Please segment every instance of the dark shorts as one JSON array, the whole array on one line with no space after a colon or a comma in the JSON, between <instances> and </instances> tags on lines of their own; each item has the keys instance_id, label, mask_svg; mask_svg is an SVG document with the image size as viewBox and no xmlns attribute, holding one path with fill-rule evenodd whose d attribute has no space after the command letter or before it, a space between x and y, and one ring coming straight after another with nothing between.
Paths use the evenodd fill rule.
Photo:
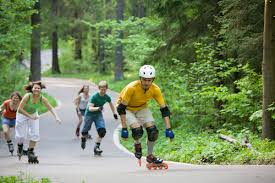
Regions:
<instances>
[{"instance_id":1,"label":"dark shorts","mask_svg":"<svg viewBox=\"0 0 275 183\"><path fill-rule=\"evenodd\" d=\"M15 127L16 119L17 118L12 119L6 118L2 116L2 125L4 125L4 124L9 126L11 128Z\"/></svg>"},{"instance_id":2,"label":"dark shorts","mask_svg":"<svg viewBox=\"0 0 275 183\"><path fill-rule=\"evenodd\" d=\"M82 116L84 116L86 109L80 109L80 112ZM78 110L76 109L77 114L78 112Z\"/></svg>"}]
</instances>

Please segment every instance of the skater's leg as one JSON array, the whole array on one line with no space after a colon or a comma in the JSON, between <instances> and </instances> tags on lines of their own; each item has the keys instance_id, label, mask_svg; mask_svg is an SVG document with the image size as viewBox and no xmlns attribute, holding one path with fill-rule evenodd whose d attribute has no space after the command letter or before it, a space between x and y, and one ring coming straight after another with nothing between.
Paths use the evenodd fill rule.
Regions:
<instances>
[{"instance_id":1,"label":"skater's leg","mask_svg":"<svg viewBox=\"0 0 275 183\"><path fill-rule=\"evenodd\" d=\"M14 119L10 119L3 117L2 118L2 127L4 134L4 136L6 140L7 141L11 140L10 133L10 128L14 128L15 124L15 117Z\"/></svg>"},{"instance_id":2,"label":"skater's leg","mask_svg":"<svg viewBox=\"0 0 275 183\"><path fill-rule=\"evenodd\" d=\"M27 149L34 149L36 145L36 141L34 141L30 140L29 143L29 148Z\"/></svg>"},{"instance_id":3,"label":"skater's leg","mask_svg":"<svg viewBox=\"0 0 275 183\"><path fill-rule=\"evenodd\" d=\"M28 130L28 119L30 119L25 116L19 113L17 113L16 116L16 120L15 133L15 137L18 143L19 144L23 144L25 140L26 142Z\"/></svg>"},{"instance_id":4,"label":"skater's leg","mask_svg":"<svg viewBox=\"0 0 275 183\"><path fill-rule=\"evenodd\" d=\"M79 111L76 109L77 114L78 118L78 122L76 130L75 134L76 132L76 136L77 136L81 135L79 134L80 132L80 128L83 121L83 117L81 111Z\"/></svg>"},{"instance_id":5,"label":"skater's leg","mask_svg":"<svg viewBox=\"0 0 275 183\"><path fill-rule=\"evenodd\" d=\"M147 135L147 142L148 152L147 157L146 159L148 163L161 164L162 164L163 160L154 156L153 154L153 150L156 139L157 141L158 135L158 130L155 125L148 125L147 123L147 129L146 127Z\"/></svg>"},{"instance_id":6,"label":"skater's leg","mask_svg":"<svg viewBox=\"0 0 275 183\"><path fill-rule=\"evenodd\" d=\"M146 130L147 132L147 155L153 154L153 150L156 139L157 141L158 135L158 130L155 125L151 125L153 126L147 126Z\"/></svg>"},{"instance_id":7,"label":"skater's leg","mask_svg":"<svg viewBox=\"0 0 275 183\"><path fill-rule=\"evenodd\" d=\"M141 127L139 123L134 123L129 127L131 127L132 135L132 136L134 140L135 153L134 153L136 158L141 159L142 155L142 149L140 141L140 137L141 138L143 134L143 130L142 125Z\"/></svg>"},{"instance_id":8,"label":"skater's leg","mask_svg":"<svg viewBox=\"0 0 275 183\"><path fill-rule=\"evenodd\" d=\"M39 124L39 118L35 120L30 119L27 121L28 125L28 139L31 139L29 140L28 155L28 159L29 163L38 163L37 157L34 153L34 149L37 143L40 139ZM32 115L37 115L38 117L38 114L34 114Z\"/></svg>"},{"instance_id":9,"label":"skater's leg","mask_svg":"<svg viewBox=\"0 0 275 183\"><path fill-rule=\"evenodd\" d=\"M19 113L17 113L16 116L16 120L15 133L15 137L17 141L18 146L17 153L19 157L20 160L23 153L23 144L26 140L27 139L28 123L28 118L25 116Z\"/></svg>"},{"instance_id":10,"label":"skater's leg","mask_svg":"<svg viewBox=\"0 0 275 183\"><path fill-rule=\"evenodd\" d=\"M3 124L2 127L4 134L5 139L6 141L10 141L11 140L10 133L10 129L8 125L7 124Z\"/></svg>"},{"instance_id":11,"label":"skater's leg","mask_svg":"<svg viewBox=\"0 0 275 183\"><path fill-rule=\"evenodd\" d=\"M94 117L95 124L97 131L98 137L97 135L96 142L94 149L94 153L99 155L103 152L100 148L100 144L103 138L105 137L106 133L105 122L103 117L102 114L99 114Z\"/></svg>"},{"instance_id":12,"label":"skater's leg","mask_svg":"<svg viewBox=\"0 0 275 183\"><path fill-rule=\"evenodd\" d=\"M13 144L11 140L8 140L7 143L9 151L13 156L14 147Z\"/></svg>"},{"instance_id":13,"label":"skater's leg","mask_svg":"<svg viewBox=\"0 0 275 183\"><path fill-rule=\"evenodd\" d=\"M28 136L30 140L29 141L29 147L28 151L30 149L34 149L36 145L36 143L40 140L39 125L39 119L35 120L28 120L28 125L29 129L28 132Z\"/></svg>"},{"instance_id":14,"label":"skater's leg","mask_svg":"<svg viewBox=\"0 0 275 183\"><path fill-rule=\"evenodd\" d=\"M87 116L89 115L85 116L84 121L84 125L81 131L82 137L85 137L86 138L90 129L91 129L91 126L93 122L92 116Z\"/></svg>"},{"instance_id":15,"label":"skater's leg","mask_svg":"<svg viewBox=\"0 0 275 183\"><path fill-rule=\"evenodd\" d=\"M86 146L86 140L88 136L88 132L91 128L91 126L93 122L92 117L87 115L86 117L85 115L84 121L84 125L81 131L82 136L81 139L81 148L84 150Z\"/></svg>"}]
</instances>

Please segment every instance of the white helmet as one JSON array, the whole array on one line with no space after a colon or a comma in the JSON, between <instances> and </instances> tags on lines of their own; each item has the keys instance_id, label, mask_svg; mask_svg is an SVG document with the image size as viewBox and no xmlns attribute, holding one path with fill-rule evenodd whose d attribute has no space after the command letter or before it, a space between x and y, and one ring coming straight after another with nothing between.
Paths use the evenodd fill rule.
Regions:
<instances>
[{"instance_id":1,"label":"white helmet","mask_svg":"<svg viewBox=\"0 0 275 183\"><path fill-rule=\"evenodd\" d=\"M149 65L144 65L140 68L139 72L139 76L145 78L154 78L155 76L155 68L153 66Z\"/></svg>"}]
</instances>

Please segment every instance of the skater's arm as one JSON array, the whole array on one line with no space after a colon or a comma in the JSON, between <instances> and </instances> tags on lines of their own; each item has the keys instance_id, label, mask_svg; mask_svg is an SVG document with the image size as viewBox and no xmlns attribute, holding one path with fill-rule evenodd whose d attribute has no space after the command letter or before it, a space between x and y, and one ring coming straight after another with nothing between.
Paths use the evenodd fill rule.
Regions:
<instances>
[{"instance_id":1,"label":"skater's arm","mask_svg":"<svg viewBox=\"0 0 275 183\"><path fill-rule=\"evenodd\" d=\"M80 109L79 105L80 107L80 101L81 97L79 94L79 96L75 98L74 103L76 105L76 109L78 114L81 115Z\"/></svg>"},{"instance_id":2,"label":"skater's arm","mask_svg":"<svg viewBox=\"0 0 275 183\"><path fill-rule=\"evenodd\" d=\"M117 121L118 117L116 113L115 108L112 102L109 102L110 107L113 113L113 116Z\"/></svg>"},{"instance_id":3,"label":"skater's arm","mask_svg":"<svg viewBox=\"0 0 275 183\"><path fill-rule=\"evenodd\" d=\"M35 120L36 119L38 118L36 117L34 117L24 110L24 107L29 98L29 93L28 93L26 94L25 94L20 103L18 107L18 109L19 113L20 113L30 118Z\"/></svg>"},{"instance_id":4,"label":"skater's arm","mask_svg":"<svg viewBox=\"0 0 275 183\"><path fill-rule=\"evenodd\" d=\"M79 109L80 102L81 96L80 95L78 96L74 99L74 104L75 104L77 109Z\"/></svg>"},{"instance_id":5,"label":"skater's arm","mask_svg":"<svg viewBox=\"0 0 275 183\"><path fill-rule=\"evenodd\" d=\"M120 115L122 128L127 128L126 119L126 115Z\"/></svg>"},{"instance_id":6,"label":"skater's arm","mask_svg":"<svg viewBox=\"0 0 275 183\"><path fill-rule=\"evenodd\" d=\"M114 115L115 113L116 115L115 108L112 102L109 102L109 105Z\"/></svg>"},{"instance_id":7,"label":"skater's arm","mask_svg":"<svg viewBox=\"0 0 275 183\"><path fill-rule=\"evenodd\" d=\"M94 107L96 106L92 103L90 103L88 104L89 108L90 113L91 112L98 111L102 110L102 107Z\"/></svg>"},{"instance_id":8,"label":"skater's arm","mask_svg":"<svg viewBox=\"0 0 275 183\"><path fill-rule=\"evenodd\" d=\"M162 114L162 115L166 128L166 129L170 129L171 128L170 119L170 112L167 106L166 105L162 105L160 106L160 110Z\"/></svg>"},{"instance_id":9,"label":"skater's arm","mask_svg":"<svg viewBox=\"0 0 275 183\"><path fill-rule=\"evenodd\" d=\"M123 101L118 105L117 110L119 114L120 115L122 128L127 128L126 119L126 113L127 103L124 101Z\"/></svg>"},{"instance_id":10,"label":"skater's arm","mask_svg":"<svg viewBox=\"0 0 275 183\"><path fill-rule=\"evenodd\" d=\"M165 105L161 105L160 108L161 113L166 126L165 135L168 138L170 138L170 140L174 139L174 134L171 128L170 117L170 113L171 115L169 108Z\"/></svg>"},{"instance_id":11,"label":"skater's arm","mask_svg":"<svg viewBox=\"0 0 275 183\"><path fill-rule=\"evenodd\" d=\"M51 113L54 117L57 122L60 123L61 123L61 120L57 114L54 110L52 106L45 97L42 97L42 101L43 103Z\"/></svg>"}]
</instances>

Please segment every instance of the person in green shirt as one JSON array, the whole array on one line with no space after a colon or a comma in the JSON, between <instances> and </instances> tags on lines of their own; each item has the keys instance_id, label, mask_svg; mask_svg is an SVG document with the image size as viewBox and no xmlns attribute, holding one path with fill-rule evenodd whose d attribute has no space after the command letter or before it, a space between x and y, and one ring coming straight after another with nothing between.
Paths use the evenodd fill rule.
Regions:
<instances>
[{"instance_id":1,"label":"person in green shirt","mask_svg":"<svg viewBox=\"0 0 275 183\"><path fill-rule=\"evenodd\" d=\"M82 136L81 139L81 145L82 149L85 149L86 145L86 141L88 133L88 132L91 128L92 123L94 122L95 124L98 135L96 139L96 141L94 149L94 153L95 155L99 155L103 152L100 148L100 144L102 140L106 133L105 122L102 113L103 107L105 103L109 103L109 105L113 113L113 118L118 119L113 103L111 102L111 98L106 92L108 88L108 85L106 81L100 81L98 85L99 91L95 93L91 96L87 107L85 112L84 119L84 125L82 130L81 131Z\"/></svg>"},{"instance_id":2,"label":"person in green shirt","mask_svg":"<svg viewBox=\"0 0 275 183\"><path fill-rule=\"evenodd\" d=\"M39 106L43 105L47 107L58 123L62 123L60 119L47 99L41 94L41 90L46 87L39 81L35 82L31 82L26 86L24 88L27 92L22 99L19 105L18 110L16 116L16 121L15 134L18 144L18 149L17 151L19 159L20 160L23 153L23 143L28 136L29 141L28 156L28 163L39 163L37 157L34 153L34 149L36 144L40 139L39 126Z\"/></svg>"}]
</instances>

